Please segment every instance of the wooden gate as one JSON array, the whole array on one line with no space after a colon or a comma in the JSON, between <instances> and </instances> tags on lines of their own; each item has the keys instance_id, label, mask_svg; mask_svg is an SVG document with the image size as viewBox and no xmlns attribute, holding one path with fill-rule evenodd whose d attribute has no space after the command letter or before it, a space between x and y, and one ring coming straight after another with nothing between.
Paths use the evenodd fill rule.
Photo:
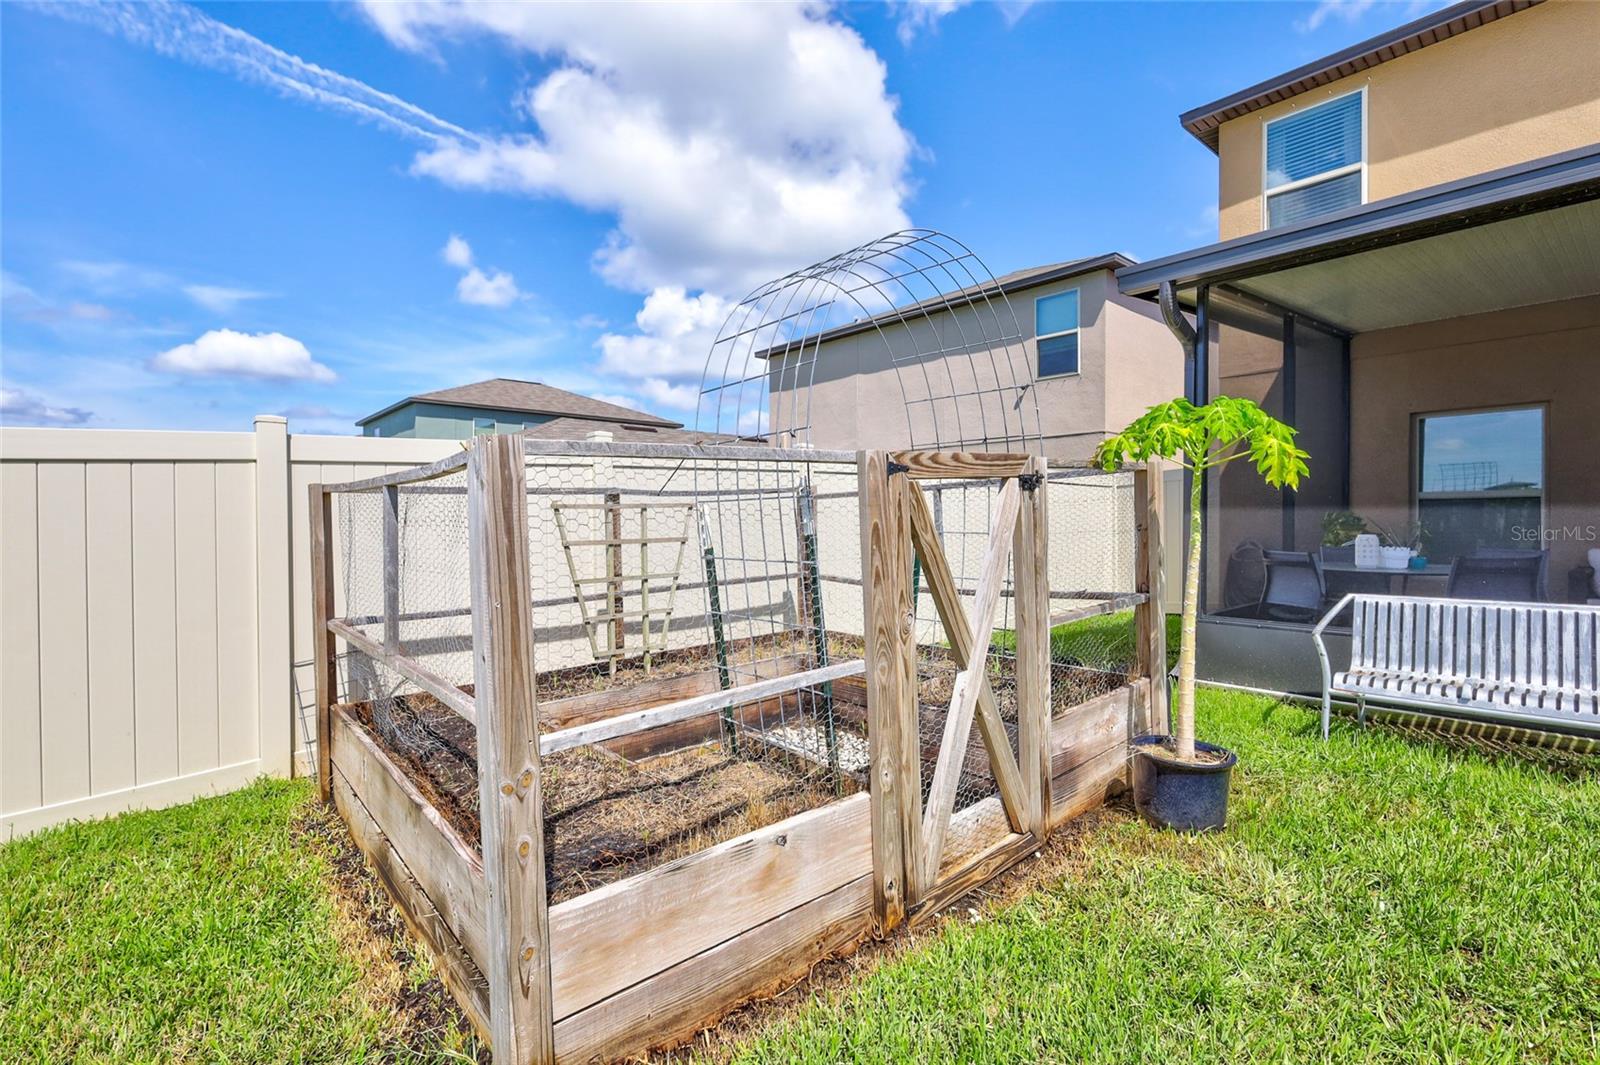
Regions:
<instances>
[{"instance_id":1,"label":"wooden gate","mask_svg":"<svg viewBox=\"0 0 1600 1065\"><path fill-rule=\"evenodd\" d=\"M875 919L880 931L936 911L1035 849L1043 839L1050 806L1047 523L1045 463L1041 457L1018 454L868 451L860 454L862 545L874 859ZM931 780L923 796L912 578L914 560L934 603L956 671ZM998 488L984 556L971 590L959 587L944 551L927 498L918 481L988 481ZM1010 576L1016 637L1017 748L1014 752L989 679L988 664L996 612ZM975 723L986 751L999 798L957 813L954 807L964 759ZM970 859L946 869L943 858L953 819L960 817L964 833L991 835Z\"/></svg>"}]
</instances>

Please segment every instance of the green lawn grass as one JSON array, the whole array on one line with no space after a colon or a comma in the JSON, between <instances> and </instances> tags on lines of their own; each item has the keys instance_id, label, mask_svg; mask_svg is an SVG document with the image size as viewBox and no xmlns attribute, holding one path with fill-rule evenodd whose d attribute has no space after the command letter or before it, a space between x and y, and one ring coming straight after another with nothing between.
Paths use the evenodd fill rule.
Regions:
<instances>
[{"instance_id":1,"label":"green lawn grass","mask_svg":"<svg viewBox=\"0 0 1600 1065\"><path fill-rule=\"evenodd\" d=\"M1105 670L1126 670L1136 659L1136 623L1134 611L1128 610L1083 619L1051 628L1052 660ZM1181 629L1181 615L1169 613L1166 617L1167 633L1167 651L1169 668L1177 662ZM1015 652L1015 631L999 628L992 636L991 645L1003 651Z\"/></svg>"},{"instance_id":2,"label":"green lawn grass","mask_svg":"<svg viewBox=\"0 0 1600 1065\"><path fill-rule=\"evenodd\" d=\"M735 1061L766 1062L1492 1061L1596 1062L1600 1048L1600 775L1562 776L1526 763L1486 758L1372 729L1339 728L1327 745L1317 740L1312 713L1257 697L1205 690L1201 695L1200 732L1240 755L1227 833L1197 840L1159 832L1129 818L1113 819L1081 840L1072 869L1025 898L970 921L952 921L923 944L842 990L806 1005L736 1053Z\"/></svg>"},{"instance_id":3,"label":"green lawn grass","mask_svg":"<svg viewBox=\"0 0 1600 1065\"><path fill-rule=\"evenodd\" d=\"M456 1060L443 1038L434 1053L416 1051L416 1038L402 1038L389 1001L396 985L426 978L421 962L402 973L361 921L342 915L332 891L329 845L291 827L314 800L314 789L304 781L263 782L225 797L58 829L0 846L0 1062L338 1062ZM389 967L363 965L377 957Z\"/></svg>"},{"instance_id":4,"label":"green lawn grass","mask_svg":"<svg viewBox=\"0 0 1600 1065\"><path fill-rule=\"evenodd\" d=\"M1202 691L1200 733L1239 752L1230 830L1213 838L1180 838L1117 815L1047 851L1034 893L948 923L874 969L771 1020L750 1042L719 1051L746 1062L953 1061L1600 1061L1600 770L1555 771L1344 725L1323 745L1311 712L1258 697ZM428 976L424 963L400 961L332 889L334 856L328 841L294 828L315 805L307 783L264 782L231 796L49 832L0 847L0 1062L457 1062L472 1044L446 1025L424 1031L395 1003Z\"/></svg>"}]
</instances>

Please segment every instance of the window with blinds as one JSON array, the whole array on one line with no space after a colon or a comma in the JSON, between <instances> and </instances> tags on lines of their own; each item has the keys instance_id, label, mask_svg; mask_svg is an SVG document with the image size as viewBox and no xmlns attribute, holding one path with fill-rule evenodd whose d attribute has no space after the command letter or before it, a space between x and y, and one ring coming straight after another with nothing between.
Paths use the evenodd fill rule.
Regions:
<instances>
[{"instance_id":1,"label":"window with blinds","mask_svg":"<svg viewBox=\"0 0 1600 1065\"><path fill-rule=\"evenodd\" d=\"M1037 378L1077 374L1079 370L1079 293L1077 289L1035 298L1037 363Z\"/></svg>"},{"instance_id":2,"label":"window with blinds","mask_svg":"<svg viewBox=\"0 0 1600 1065\"><path fill-rule=\"evenodd\" d=\"M1265 177L1266 221L1268 228L1304 221L1364 202L1364 91L1359 90L1266 123Z\"/></svg>"}]
</instances>

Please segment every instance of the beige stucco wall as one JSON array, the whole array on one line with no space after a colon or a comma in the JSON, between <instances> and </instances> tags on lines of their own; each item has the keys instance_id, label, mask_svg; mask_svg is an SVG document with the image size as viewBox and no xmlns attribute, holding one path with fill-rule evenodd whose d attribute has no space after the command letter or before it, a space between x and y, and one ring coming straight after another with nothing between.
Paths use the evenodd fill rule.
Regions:
<instances>
[{"instance_id":1,"label":"beige stucco wall","mask_svg":"<svg viewBox=\"0 0 1600 1065\"><path fill-rule=\"evenodd\" d=\"M1374 201L1600 141L1600 4L1591 0L1553 0L1223 124L1219 131L1219 238L1229 239L1261 230L1263 126L1267 121L1363 86L1367 88L1367 200Z\"/></svg>"},{"instance_id":2,"label":"beige stucco wall","mask_svg":"<svg viewBox=\"0 0 1600 1065\"><path fill-rule=\"evenodd\" d=\"M1111 355L1106 364L1105 413L1107 430L1116 431L1144 413L1151 405L1183 395L1184 369L1181 348L1162 319L1157 305L1153 302L1123 295L1112 284L1110 290L1106 317L1107 323L1106 346Z\"/></svg>"},{"instance_id":3,"label":"beige stucco wall","mask_svg":"<svg viewBox=\"0 0 1600 1065\"><path fill-rule=\"evenodd\" d=\"M1551 541L1551 594L1563 599L1569 570L1584 560L1586 549L1600 545L1600 465L1597 459L1596 397L1600 395L1600 296L1365 333L1351 340L1352 382L1351 502L1354 510L1392 526L1403 526L1409 517L1414 465L1412 429L1416 414L1487 407L1546 404L1546 531L1559 533Z\"/></svg>"},{"instance_id":4,"label":"beige stucco wall","mask_svg":"<svg viewBox=\"0 0 1600 1065\"><path fill-rule=\"evenodd\" d=\"M1020 349L990 351L972 343L975 338L998 335L992 321L986 330L974 316L990 314L989 309L962 309L916 323L913 336L902 327L856 334L825 343L819 352L808 399L794 393L792 372L776 375L771 402L772 423L778 430L810 421L810 443L819 448L903 447L936 439L947 444L959 435L970 442L985 433L997 439L1006 418L1015 437L1019 418L1005 409L1012 401L1011 385L1030 376L1037 359L1034 337L1034 300L1073 288L1080 290L1079 374L1042 379L1034 385L1045 454L1052 459L1086 459L1103 437L1154 403L1182 392L1182 350L1163 325L1155 305L1119 295L1111 271L1099 271L1010 294L1007 301L1023 339ZM940 358L894 365L892 354L918 351L956 351ZM919 404L916 399L944 396L985 393L956 403ZM1030 411L1026 433L1033 433Z\"/></svg>"}]
</instances>

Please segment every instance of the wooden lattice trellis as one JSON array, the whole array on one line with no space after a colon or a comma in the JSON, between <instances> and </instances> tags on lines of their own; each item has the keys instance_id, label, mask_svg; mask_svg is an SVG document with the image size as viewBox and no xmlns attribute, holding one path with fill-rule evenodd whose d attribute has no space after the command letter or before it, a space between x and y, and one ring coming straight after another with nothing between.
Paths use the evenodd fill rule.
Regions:
<instances>
[{"instance_id":1,"label":"wooden lattice trellis","mask_svg":"<svg viewBox=\"0 0 1600 1065\"><path fill-rule=\"evenodd\" d=\"M683 557L695 511L694 503L622 503L619 493L608 493L603 503L551 502L551 509L558 530L586 636L595 661L606 661L614 675L618 660L626 655L625 625L631 620L640 622L643 663L648 673L654 653L665 650L682 569ZM573 537L569 532L564 511L600 511L606 535L598 537ZM604 548L604 574L582 576L573 548L597 547ZM684 522L678 535L651 536L650 515L657 512L681 512ZM677 556L671 569L654 572L650 570L650 546L676 544ZM596 584L606 585L605 609L592 611L585 587ZM623 511L638 513L639 537L623 537ZM624 551L629 546L639 547L639 572L624 573ZM639 610L626 611L624 601L628 583L638 583ZM667 581L664 604L658 587L654 605L651 596L651 581ZM659 629L652 630L652 622L659 622Z\"/></svg>"}]
</instances>

